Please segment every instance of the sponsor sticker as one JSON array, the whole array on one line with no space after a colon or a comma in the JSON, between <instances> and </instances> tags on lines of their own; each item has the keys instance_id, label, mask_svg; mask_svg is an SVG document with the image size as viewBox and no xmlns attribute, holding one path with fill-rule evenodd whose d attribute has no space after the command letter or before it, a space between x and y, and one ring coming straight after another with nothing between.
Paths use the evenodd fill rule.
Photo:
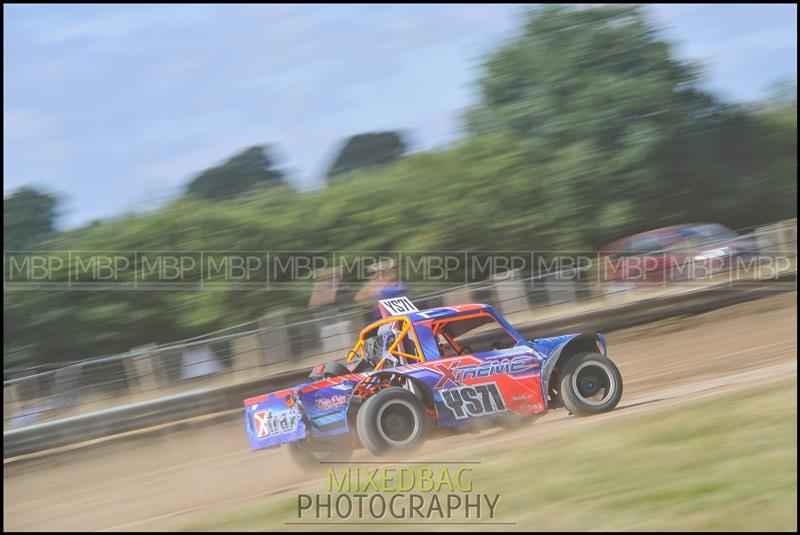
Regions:
<instances>
[{"instance_id":1,"label":"sponsor sticker","mask_svg":"<svg viewBox=\"0 0 800 535\"><path fill-rule=\"evenodd\" d=\"M300 418L297 410L279 410L270 409L261 411L254 412L253 417L257 438L263 438L287 434L297 430Z\"/></svg>"},{"instance_id":2,"label":"sponsor sticker","mask_svg":"<svg viewBox=\"0 0 800 535\"><path fill-rule=\"evenodd\" d=\"M342 406L346 404L347 399L347 395L334 395L328 398L320 398L316 399L315 404L316 408L320 410L328 410Z\"/></svg>"}]
</instances>

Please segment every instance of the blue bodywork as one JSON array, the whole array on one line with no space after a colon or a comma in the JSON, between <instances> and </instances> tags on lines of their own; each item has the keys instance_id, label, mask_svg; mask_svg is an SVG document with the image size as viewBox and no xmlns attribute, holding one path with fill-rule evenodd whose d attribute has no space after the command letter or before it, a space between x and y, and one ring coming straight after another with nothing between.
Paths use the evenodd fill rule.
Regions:
<instances>
[{"instance_id":1,"label":"blue bodywork","mask_svg":"<svg viewBox=\"0 0 800 535\"><path fill-rule=\"evenodd\" d=\"M426 358L426 362L409 364L386 370L345 375L303 383L290 390L298 406L287 409L285 398L274 398L251 405L246 404L247 431L254 450L306 437L330 437L350 432L347 414L352 400L349 395L362 380L376 373L400 373L412 379L412 383L430 391L438 418L437 424L443 427L464 425L468 420L456 418L442 398L442 390L451 385L443 384L443 370L452 368L454 373L477 374L497 368L502 369L502 374L517 378L538 378L541 386L541 394L544 406L536 408L535 412L547 411L548 380L559 356L567 345L579 338L598 347L606 355L606 340L599 333L578 333L531 340L527 340L491 306L482 304L480 309L460 310L454 307L443 307L407 314L414 328L414 333ZM476 311L489 313L517 342L513 347L493 350L473 355L440 358L437 342L429 325L429 320L476 313ZM284 418L288 423L288 428L284 430L279 425L263 429L264 416L281 417L288 411L296 417L296 426L292 427L291 415ZM469 358L479 361L465 366L458 366L459 362ZM261 421L254 418L259 413ZM270 431L270 435L264 436L265 431ZM257 422L261 423L261 434Z\"/></svg>"}]
</instances>

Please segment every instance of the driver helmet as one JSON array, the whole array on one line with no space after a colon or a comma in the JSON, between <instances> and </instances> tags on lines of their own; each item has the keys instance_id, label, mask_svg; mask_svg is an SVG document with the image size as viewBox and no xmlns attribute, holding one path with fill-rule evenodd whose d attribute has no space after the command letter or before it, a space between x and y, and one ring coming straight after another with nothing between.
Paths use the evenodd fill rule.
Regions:
<instances>
[{"instance_id":1,"label":"driver helmet","mask_svg":"<svg viewBox=\"0 0 800 535\"><path fill-rule=\"evenodd\" d=\"M389 353L389 349L400 336L401 331L397 326L397 322L392 322L379 326L376 337L377 349L380 349L372 354L375 361L371 364L376 365L380 359L384 358L393 365L399 364L397 357Z\"/></svg>"}]
</instances>

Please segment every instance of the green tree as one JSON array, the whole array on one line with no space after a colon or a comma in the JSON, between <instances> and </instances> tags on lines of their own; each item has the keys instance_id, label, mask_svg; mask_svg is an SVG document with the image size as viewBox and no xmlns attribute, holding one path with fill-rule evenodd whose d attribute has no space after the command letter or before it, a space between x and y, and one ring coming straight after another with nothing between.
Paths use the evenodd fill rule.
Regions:
<instances>
[{"instance_id":1,"label":"green tree","mask_svg":"<svg viewBox=\"0 0 800 535\"><path fill-rule=\"evenodd\" d=\"M402 133L395 131L359 134L348 138L343 144L325 176L330 180L360 169L371 168L389 163L401 157L407 150L407 145Z\"/></svg>"},{"instance_id":2,"label":"green tree","mask_svg":"<svg viewBox=\"0 0 800 535\"><path fill-rule=\"evenodd\" d=\"M4 250L20 250L30 246L52 233L55 225L57 200L54 196L29 187L23 187L14 192L10 197L4 197Z\"/></svg>"},{"instance_id":3,"label":"green tree","mask_svg":"<svg viewBox=\"0 0 800 535\"><path fill-rule=\"evenodd\" d=\"M664 221L658 208L665 202L678 202L685 189L674 189L671 176L655 166L654 155L670 143L675 134L698 117L713 111L717 102L697 89L698 67L675 59L670 48L639 6L566 7L557 5L531 9L519 34L486 59L478 85L480 102L465 114L467 130L473 135L493 131L509 132L520 140L535 140L546 168L540 178L546 191L559 197L558 215L552 224L567 224L583 233L589 244L598 241L605 224L621 230L643 220L657 226ZM617 221L609 222L605 219L610 213Z\"/></svg>"},{"instance_id":4,"label":"green tree","mask_svg":"<svg viewBox=\"0 0 800 535\"><path fill-rule=\"evenodd\" d=\"M334 180L327 188L301 193L286 186L253 189L251 178L236 190L249 193L233 198L225 178L236 174L239 165L212 174L203 195L187 195L155 211L112 219L49 237L38 243L52 251L593 251L598 245L637 231L673 223L708 221L739 228L797 216L797 112L792 90L784 90L764 103L746 106L724 104L696 89L697 70L676 60L638 7L577 8L547 7L531 12L521 33L488 58L479 83L482 97L468 117L469 135L444 149L421 151L385 165L354 167L347 180ZM304 307L312 285L275 285L243 291L223 287L214 290L5 292L4 359L17 363L65 361L124 351L143 343L175 341L257 318L271 307ZM251 148L253 168L271 169ZM68 281L66 272L57 274L56 281Z\"/></svg>"},{"instance_id":5,"label":"green tree","mask_svg":"<svg viewBox=\"0 0 800 535\"><path fill-rule=\"evenodd\" d=\"M4 199L4 251L17 251L42 248L42 242L52 235L55 230L57 200L54 196L29 187L22 187ZM41 313L51 302L47 302L45 306L20 304L18 297L6 294L4 298L3 312L4 320L4 363L10 365L15 363L28 362L42 359L42 354L37 352L34 342L41 335L36 331L32 314Z\"/></svg>"},{"instance_id":6,"label":"green tree","mask_svg":"<svg viewBox=\"0 0 800 535\"><path fill-rule=\"evenodd\" d=\"M270 149L266 146L253 146L233 156L224 162L218 165L205 170L190 182L187 190L189 194L208 200L230 199L260 186L272 186L281 184L284 179L284 173L280 170L275 168L273 159L270 155Z\"/></svg>"}]
</instances>

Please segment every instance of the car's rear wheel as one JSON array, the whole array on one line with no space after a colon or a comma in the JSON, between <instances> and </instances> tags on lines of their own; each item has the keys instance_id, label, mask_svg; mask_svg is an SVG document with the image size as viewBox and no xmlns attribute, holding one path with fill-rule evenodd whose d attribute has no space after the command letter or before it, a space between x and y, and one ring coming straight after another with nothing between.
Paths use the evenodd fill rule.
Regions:
<instances>
[{"instance_id":1,"label":"car's rear wheel","mask_svg":"<svg viewBox=\"0 0 800 535\"><path fill-rule=\"evenodd\" d=\"M560 384L560 392L564 406L572 413L579 416L585 416L607 412L614 409L621 399L623 384L621 375L615 364L608 358L598 353L583 353L570 358L561 373Z\"/></svg>"},{"instance_id":2,"label":"car's rear wheel","mask_svg":"<svg viewBox=\"0 0 800 535\"><path fill-rule=\"evenodd\" d=\"M359 440L372 454L381 455L392 451L413 449L424 441L429 429L430 421L424 406L420 399L411 391L397 387L390 387L382 390L367 399L358 411L356 418L356 428Z\"/></svg>"}]
</instances>

